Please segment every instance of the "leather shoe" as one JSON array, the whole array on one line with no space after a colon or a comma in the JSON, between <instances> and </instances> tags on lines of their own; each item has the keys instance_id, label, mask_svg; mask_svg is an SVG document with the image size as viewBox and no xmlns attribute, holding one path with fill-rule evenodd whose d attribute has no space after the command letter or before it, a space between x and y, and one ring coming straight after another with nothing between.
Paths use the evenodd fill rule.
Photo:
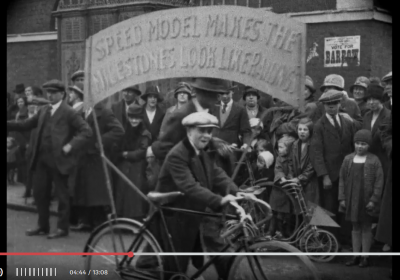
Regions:
<instances>
[{"instance_id":1,"label":"leather shoe","mask_svg":"<svg viewBox=\"0 0 400 280\"><path fill-rule=\"evenodd\" d=\"M359 265L359 267L364 268L364 267L368 267L369 265L369 261L367 257L363 257L360 262Z\"/></svg>"},{"instance_id":2,"label":"leather shoe","mask_svg":"<svg viewBox=\"0 0 400 280\"><path fill-rule=\"evenodd\" d=\"M351 266L358 265L360 262L361 257L360 256L356 256L352 258L352 260L345 263L346 266Z\"/></svg>"},{"instance_id":3,"label":"leather shoe","mask_svg":"<svg viewBox=\"0 0 400 280\"><path fill-rule=\"evenodd\" d=\"M37 229L29 229L26 231L26 235L29 236L36 236L47 235L49 232L49 230L44 230L40 228L35 228Z\"/></svg>"},{"instance_id":4,"label":"leather shoe","mask_svg":"<svg viewBox=\"0 0 400 280\"><path fill-rule=\"evenodd\" d=\"M68 232L64 230L58 229L57 230L55 233L51 234L50 234L46 237L49 239L54 239L62 237L68 236Z\"/></svg>"},{"instance_id":5,"label":"leather shoe","mask_svg":"<svg viewBox=\"0 0 400 280\"><path fill-rule=\"evenodd\" d=\"M89 225L82 223L81 223L76 226L70 226L70 230L75 231L91 231L92 229L93 228Z\"/></svg>"}]
</instances>

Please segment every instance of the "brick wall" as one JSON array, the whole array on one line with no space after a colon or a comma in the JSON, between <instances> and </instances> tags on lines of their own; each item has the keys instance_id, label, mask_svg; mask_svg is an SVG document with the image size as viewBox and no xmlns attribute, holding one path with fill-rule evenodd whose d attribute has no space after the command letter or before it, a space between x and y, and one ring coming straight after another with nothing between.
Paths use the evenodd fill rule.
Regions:
<instances>
[{"instance_id":1,"label":"brick wall","mask_svg":"<svg viewBox=\"0 0 400 280\"><path fill-rule=\"evenodd\" d=\"M16 84L22 83L26 86L33 85L41 86L45 82L50 79L60 79L57 75L57 41L43 41L41 42L13 43L7 43L7 91L12 92Z\"/></svg>"},{"instance_id":2,"label":"brick wall","mask_svg":"<svg viewBox=\"0 0 400 280\"><path fill-rule=\"evenodd\" d=\"M9 2L7 9L7 34L12 34L31 33L38 32L55 31L55 19L51 17L51 12L56 8L55 6L58 0L14 0Z\"/></svg>"},{"instance_id":3,"label":"brick wall","mask_svg":"<svg viewBox=\"0 0 400 280\"><path fill-rule=\"evenodd\" d=\"M319 57L312 58L306 66L306 74L312 77L317 88L321 86L325 77L330 74L338 74L343 76L345 80L345 90L349 93L349 88L358 76L363 76L370 77L371 75L381 77L385 72L389 72L391 68L392 51L391 44L391 25L382 23L375 21L358 21L356 22L320 23L307 25L307 56L314 42L318 44L317 51ZM361 35L360 56L360 66L348 67L324 67L324 38L330 37L355 36ZM317 97L321 94L318 90ZM386 52L378 51L384 49Z\"/></svg>"},{"instance_id":4,"label":"brick wall","mask_svg":"<svg viewBox=\"0 0 400 280\"><path fill-rule=\"evenodd\" d=\"M375 22L371 27L371 34L373 46L372 51L371 76L376 76L381 78L389 72L392 71L392 25L385 23L379 22Z\"/></svg>"}]
</instances>

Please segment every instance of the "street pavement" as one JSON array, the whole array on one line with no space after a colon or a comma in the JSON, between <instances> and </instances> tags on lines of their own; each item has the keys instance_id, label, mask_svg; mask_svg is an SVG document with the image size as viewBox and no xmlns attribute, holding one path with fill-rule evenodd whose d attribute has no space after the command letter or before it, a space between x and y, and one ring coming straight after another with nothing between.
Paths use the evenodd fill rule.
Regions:
<instances>
[{"instance_id":1,"label":"street pavement","mask_svg":"<svg viewBox=\"0 0 400 280\"><path fill-rule=\"evenodd\" d=\"M23 186L17 187L7 187L8 210L7 208L7 252L82 252L85 244L89 236L89 233L82 233L70 232L69 237L53 240L49 240L44 236L35 236L29 237L25 235L25 231L30 228L35 228L37 223L37 215L35 212L35 208L26 204L22 196L23 190ZM54 276L54 268L58 279L84 279L84 275L70 275L70 270L83 270L85 257L80 256L8 256L7 261L7 279L21 279L21 277L16 275L16 268L19 268L18 273L25 273L29 274L29 267L33 275L33 268L48 268L48 273L50 273L50 267ZM322 280L351 280L355 279L384 280L389 279L389 272L392 267L392 257L382 256L380 257L370 257L373 266L367 268L351 267L345 267L344 262L348 260L348 257L337 257L332 261L328 263L314 263ZM288 259L283 257L268 257L264 265L279 272L281 277L275 279L300 279L300 274L293 273L297 267L295 263ZM210 267L204 274L204 279L211 280L217 279L214 267ZM50 219L51 231L56 230L56 218L53 214ZM52 206L53 213L55 211L57 203L53 201ZM282 276L284 272L291 272L290 278L288 275ZM194 267L190 266L189 271L194 272ZM245 279L243 276L236 279ZM247 270L244 266L243 270Z\"/></svg>"}]
</instances>

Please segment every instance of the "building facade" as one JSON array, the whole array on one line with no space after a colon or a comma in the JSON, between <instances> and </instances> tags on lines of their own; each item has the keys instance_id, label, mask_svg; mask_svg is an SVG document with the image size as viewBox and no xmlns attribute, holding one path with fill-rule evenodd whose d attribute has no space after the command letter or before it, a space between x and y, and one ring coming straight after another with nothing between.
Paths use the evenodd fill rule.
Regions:
<instances>
[{"instance_id":1,"label":"building facade","mask_svg":"<svg viewBox=\"0 0 400 280\"><path fill-rule=\"evenodd\" d=\"M62 79L66 84L70 83L71 74L79 69L83 69L85 40L91 35L113 24L138 15L158 10L191 6L231 5L246 6L270 11L287 16L307 24L306 74L312 77L317 88L321 85L325 76L334 73L342 75L345 79L346 91L358 76L381 77L392 69L392 8L386 1L370 0L200 0L53 0L15 0L10 2L7 8L7 91L11 92L16 84L23 83L27 85L41 85L47 80L54 78ZM164 93L171 91L180 79L172 79L152 82L159 85ZM146 85L140 85L141 89L145 89ZM240 91L235 97L240 99ZM114 99L119 99L118 94Z\"/></svg>"}]
</instances>

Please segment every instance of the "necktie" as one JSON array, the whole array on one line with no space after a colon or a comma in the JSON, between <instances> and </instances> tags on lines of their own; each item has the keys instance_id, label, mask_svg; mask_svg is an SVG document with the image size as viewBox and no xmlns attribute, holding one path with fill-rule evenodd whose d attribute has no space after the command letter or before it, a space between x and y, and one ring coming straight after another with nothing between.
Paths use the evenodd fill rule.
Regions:
<instances>
[{"instance_id":1,"label":"necktie","mask_svg":"<svg viewBox=\"0 0 400 280\"><path fill-rule=\"evenodd\" d=\"M332 116L335 126L335 128L338 132L339 135L342 136L342 130L336 118L336 114L335 116Z\"/></svg>"},{"instance_id":2,"label":"necktie","mask_svg":"<svg viewBox=\"0 0 400 280\"><path fill-rule=\"evenodd\" d=\"M50 117L51 116L53 115L53 109L52 105L49 105L47 113Z\"/></svg>"},{"instance_id":3,"label":"necktie","mask_svg":"<svg viewBox=\"0 0 400 280\"><path fill-rule=\"evenodd\" d=\"M222 113L225 114L226 112L227 104L223 104Z\"/></svg>"}]
</instances>

